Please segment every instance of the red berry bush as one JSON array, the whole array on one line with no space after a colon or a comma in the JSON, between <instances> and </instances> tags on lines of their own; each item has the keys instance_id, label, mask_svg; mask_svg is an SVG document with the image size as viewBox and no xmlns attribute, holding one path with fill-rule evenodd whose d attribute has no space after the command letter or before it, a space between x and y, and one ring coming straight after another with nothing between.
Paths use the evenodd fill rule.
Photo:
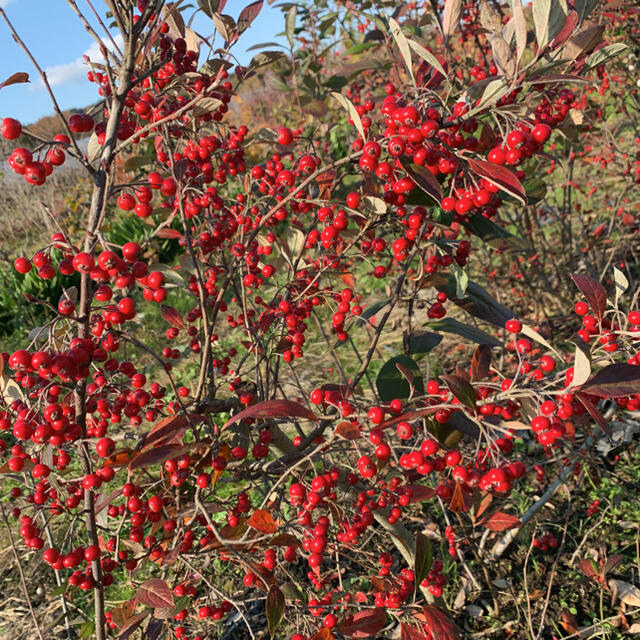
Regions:
<instances>
[{"instance_id":1,"label":"red berry bush","mask_svg":"<svg viewBox=\"0 0 640 640\"><path fill-rule=\"evenodd\" d=\"M261 11L262 0L248 4L234 21L222 0L199 1L197 8L156 0L118 0L107 4L123 46L87 73L101 98L98 106L60 121L60 134L45 141L10 116L2 119L1 137L23 143L9 154L8 167L37 189L72 156L90 178L93 192L79 230L61 229L13 265L24 277L79 279L79 286L61 286L59 300L19 349L4 354L0 444L8 494L3 517L22 545L51 567L64 599L84 602L92 611L83 637L203 638L270 635L300 640L352 637L461 638L445 589L459 586L470 559L495 563L558 487L580 473L597 440L611 433L611 421L640 409L640 312L637 308L637 216L625 194L640 178L637 156L603 210L583 212L572 203L571 167L594 154L607 166L601 98L613 73L619 86L633 87L629 68L616 67L639 36L635 11L621 16L586 0L497 3L300 2L283 4L287 48L265 44L246 68L235 63L233 48ZM263 128L243 121L243 91L269 80L281 94L261 111L270 118ZM516 512L507 499L518 486L539 482L542 496L527 512ZM123 243L110 240L109 223L126 217L140 235ZM158 238L177 248L172 263L150 262L148 248ZM536 554L554 553L561 536L548 530L531 539ZM218 48L189 26L193 12L206 15ZM546 194L546 183L565 160L568 177L559 194ZM565 315L551 323L545 294ZM590 501L586 516L597 517L600 501ZM433 512L442 532L426 526ZM27 48L0 9L18 44Z\"/></svg>"}]
</instances>

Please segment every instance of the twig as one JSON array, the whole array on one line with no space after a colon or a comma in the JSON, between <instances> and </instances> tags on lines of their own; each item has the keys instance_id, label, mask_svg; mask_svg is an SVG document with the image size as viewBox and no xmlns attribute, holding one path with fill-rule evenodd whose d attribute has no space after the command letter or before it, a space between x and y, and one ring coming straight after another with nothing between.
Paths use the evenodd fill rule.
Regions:
<instances>
[{"instance_id":1,"label":"twig","mask_svg":"<svg viewBox=\"0 0 640 640\"><path fill-rule=\"evenodd\" d=\"M12 532L5 511L4 506L0 501L0 508L5 525L7 529L9 539L18 569L23 590L38 636L40 640L44 640L38 621L35 614L26 584L25 578L18 553L15 544Z\"/></svg>"}]
</instances>

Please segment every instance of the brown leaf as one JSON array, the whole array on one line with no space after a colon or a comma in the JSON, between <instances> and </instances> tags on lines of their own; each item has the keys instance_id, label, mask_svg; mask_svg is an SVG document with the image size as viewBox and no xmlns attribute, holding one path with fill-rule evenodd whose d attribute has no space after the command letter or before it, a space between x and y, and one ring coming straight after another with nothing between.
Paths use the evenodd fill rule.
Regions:
<instances>
[{"instance_id":1,"label":"brown leaf","mask_svg":"<svg viewBox=\"0 0 640 640\"><path fill-rule=\"evenodd\" d=\"M347 440L355 440L361 436L361 432L358 426L355 425L348 421L342 421L337 425L335 429L335 433L341 437Z\"/></svg>"},{"instance_id":2,"label":"brown leaf","mask_svg":"<svg viewBox=\"0 0 640 640\"><path fill-rule=\"evenodd\" d=\"M322 627L319 631L309 638L309 640L333 640L334 636L331 631L328 627Z\"/></svg>"},{"instance_id":3,"label":"brown leaf","mask_svg":"<svg viewBox=\"0 0 640 640\"><path fill-rule=\"evenodd\" d=\"M225 429L231 425L241 420L249 418L274 418L297 417L316 421L319 419L309 409L293 401L282 399L278 399L260 402L253 405L233 416L223 425L222 429Z\"/></svg>"},{"instance_id":4,"label":"brown leaf","mask_svg":"<svg viewBox=\"0 0 640 640\"><path fill-rule=\"evenodd\" d=\"M585 298L590 308L596 315L598 319L602 318L606 310L606 304L607 296L606 291L602 284L593 278L589 276L581 274L572 274L571 277L578 288Z\"/></svg>"},{"instance_id":5,"label":"brown leaf","mask_svg":"<svg viewBox=\"0 0 640 640\"><path fill-rule=\"evenodd\" d=\"M449 506L449 510L455 513L465 513L469 511L471 507L470 497L461 489L461 484L456 482L453 494Z\"/></svg>"},{"instance_id":6,"label":"brown leaf","mask_svg":"<svg viewBox=\"0 0 640 640\"><path fill-rule=\"evenodd\" d=\"M468 163L472 172L484 178L521 202L523 205L526 204L526 193L524 188L514 173L505 167L500 165L496 165L487 161L469 158Z\"/></svg>"},{"instance_id":7,"label":"brown leaf","mask_svg":"<svg viewBox=\"0 0 640 640\"><path fill-rule=\"evenodd\" d=\"M276 535L269 540L268 546L275 546L298 547L302 546L297 538L291 534L287 533L281 533Z\"/></svg>"},{"instance_id":8,"label":"brown leaf","mask_svg":"<svg viewBox=\"0 0 640 640\"><path fill-rule=\"evenodd\" d=\"M256 0L243 8L238 17L237 26L238 24L238 33L240 34L248 28L258 15L263 5L263 0Z\"/></svg>"},{"instance_id":9,"label":"brown leaf","mask_svg":"<svg viewBox=\"0 0 640 640\"><path fill-rule=\"evenodd\" d=\"M593 25L586 28L568 40L563 49L563 56L573 59L576 59L593 51L597 45L601 42L604 31L604 25Z\"/></svg>"},{"instance_id":10,"label":"brown leaf","mask_svg":"<svg viewBox=\"0 0 640 640\"><path fill-rule=\"evenodd\" d=\"M144 437L143 450L155 445L166 444L182 444L184 434L188 426L198 424L205 420L205 416L201 414L189 414L188 419L182 414L178 415L168 416L158 421L154 426Z\"/></svg>"},{"instance_id":11,"label":"brown leaf","mask_svg":"<svg viewBox=\"0 0 640 640\"><path fill-rule=\"evenodd\" d=\"M485 344L480 344L475 349L471 364L470 372L471 380L474 381L478 381L488 377L491 363L491 350L489 346Z\"/></svg>"},{"instance_id":12,"label":"brown leaf","mask_svg":"<svg viewBox=\"0 0 640 640\"><path fill-rule=\"evenodd\" d=\"M170 588L164 580L157 578L150 578L141 584L136 591L136 596L139 601L147 606L154 608L166 608L174 606L174 599Z\"/></svg>"},{"instance_id":13,"label":"brown leaf","mask_svg":"<svg viewBox=\"0 0 640 640\"><path fill-rule=\"evenodd\" d=\"M254 512L247 522L248 525L253 528L264 534L274 534L277 530L278 526L271 514L265 510L261 510L259 509Z\"/></svg>"},{"instance_id":14,"label":"brown leaf","mask_svg":"<svg viewBox=\"0 0 640 640\"><path fill-rule=\"evenodd\" d=\"M598 575L598 572L592 560L588 558L584 558L578 562L578 567L583 574L588 578L592 578Z\"/></svg>"},{"instance_id":15,"label":"brown leaf","mask_svg":"<svg viewBox=\"0 0 640 640\"><path fill-rule=\"evenodd\" d=\"M0 89L4 88L4 87L16 84L29 82L29 74L25 72L16 72L7 78L7 79L0 83Z\"/></svg>"},{"instance_id":16,"label":"brown leaf","mask_svg":"<svg viewBox=\"0 0 640 640\"><path fill-rule=\"evenodd\" d=\"M384 609L380 608L360 610L354 614L349 616L338 625L336 630L346 636L356 638L367 638L376 635L386 624L386 615Z\"/></svg>"},{"instance_id":17,"label":"brown leaf","mask_svg":"<svg viewBox=\"0 0 640 640\"><path fill-rule=\"evenodd\" d=\"M501 72L508 77L512 77L515 73L516 69L516 64L509 46L502 36L496 34L491 37L491 42L492 52L496 65Z\"/></svg>"},{"instance_id":18,"label":"brown leaf","mask_svg":"<svg viewBox=\"0 0 640 640\"><path fill-rule=\"evenodd\" d=\"M519 518L502 512L496 512L481 519L478 524L490 530L499 532L520 527L522 523Z\"/></svg>"},{"instance_id":19,"label":"brown leaf","mask_svg":"<svg viewBox=\"0 0 640 640\"><path fill-rule=\"evenodd\" d=\"M410 492L409 502L412 503L422 502L431 498L435 495L435 491L432 489L423 485L406 485L404 488Z\"/></svg>"}]
</instances>

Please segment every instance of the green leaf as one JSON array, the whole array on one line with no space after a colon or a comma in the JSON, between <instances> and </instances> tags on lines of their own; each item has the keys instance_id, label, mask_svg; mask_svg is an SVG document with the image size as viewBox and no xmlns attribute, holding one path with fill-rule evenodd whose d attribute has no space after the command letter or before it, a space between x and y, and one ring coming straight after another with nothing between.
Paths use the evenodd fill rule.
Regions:
<instances>
[{"instance_id":1,"label":"green leaf","mask_svg":"<svg viewBox=\"0 0 640 640\"><path fill-rule=\"evenodd\" d=\"M501 346L501 344L497 339L485 332L472 326L463 323L453 318L443 318L443 319L431 322L426 325L432 330L456 334L477 344L486 344L494 346Z\"/></svg>"},{"instance_id":2,"label":"green leaf","mask_svg":"<svg viewBox=\"0 0 640 640\"><path fill-rule=\"evenodd\" d=\"M405 355L401 355L392 358L383 365L376 379L376 385L380 398L385 402L393 400L394 398L405 399L410 397L411 393L411 385L398 368L397 365L409 371L413 376L413 385L415 394L422 395L424 392L424 382L419 368L416 362L410 357Z\"/></svg>"},{"instance_id":3,"label":"green leaf","mask_svg":"<svg viewBox=\"0 0 640 640\"><path fill-rule=\"evenodd\" d=\"M294 32L296 24L297 12L297 6L293 5L288 11L285 20L285 33L291 49L295 48L294 47Z\"/></svg>"},{"instance_id":4,"label":"green leaf","mask_svg":"<svg viewBox=\"0 0 640 640\"><path fill-rule=\"evenodd\" d=\"M419 586L422 581L428 574L432 564L433 558L433 552L430 540L422 533L418 532L416 535L414 572L415 572L415 585Z\"/></svg>"},{"instance_id":5,"label":"green leaf","mask_svg":"<svg viewBox=\"0 0 640 640\"><path fill-rule=\"evenodd\" d=\"M285 600L284 595L277 585L271 585L266 600L266 614L269 632L271 636L273 636L284 615Z\"/></svg>"},{"instance_id":6,"label":"green leaf","mask_svg":"<svg viewBox=\"0 0 640 640\"><path fill-rule=\"evenodd\" d=\"M458 264L454 263L452 265L454 271L454 275L456 284L456 296L461 298L465 295L469 281L468 275Z\"/></svg>"},{"instance_id":7,"label":"green leaf","mask_svg":"<svg viewBox=\"0 0 640 640\"><path fill-rule=\"evenodd\" d=\"M379 44L378 42L368 41L370 42L363 42L355 45L346 50L345 54L349 55L353 55L361 53Z\"/></svg>"},{"instance_id":8,"label":"green leaf","mask_svg":"<svg viewBox=\"0 0 640 640\"><path fill-rule=\"evenodd\" d=\"M323 82L323 86L330 89L335 90L339 90L348 84L349 80L345 77L340 75L334 75L329 78Z\"/></svg>"},{"instance_id":9,"label":"green leaf","mask_svg":"<svg viewBox=\"0 0 640 640\"><path fill-rule=\"evenodd\" d=\"M500 250L509 250L523 252L530 251L530 248L525 241L515 236L502 227L491 220L481 215L475 214L463 222L463 226L490 246Z\"/></svg>"},{"instance_id":10,"label":"green leaf","mask_svg":"<svg viewBox=\"0 0 640 640\"><path fill-rule=\"evenodd\" d=\"M449 275L444 277L440 276L436 277L434 285L437 290L446 293L450 301L463 309L473 316L502 328L507 320L517 316L516 314L499 303L485 290L479 285L473 281L469 281L465 296L461 298L456 295L456 283L454 277Z\"/></svg>"},{"instance_id":11,"label":"green leaf","mask_svg":"<svg viewBox=\"0 0 640 640\"><path fill-rule=\"evenodd\" d=\"M410 354L426 353L432 350L442 341L443 337L437 333L426 331L414 331L407 336L407 346Z\"/></svg>"},{"instance_id":12,"label":"green leaf","mask_svg":"<svg viewBox=\"0 0 640 640\"><path fill-rule=\"evenodd\" d=\"M613 44L607 45L593 52L586 60L585 67L590 70L618 56L624 51L628 49L627 45L623 43L615 43Z\"/></svg>"},{"instance_id":13,"label":"green leaf","mask_svg":"<svg viewBox=\"0 0 640 640\"><path fill-rule=\"evenodd\" d=\"M415 79L413 71L411 55L411 49L408 41L401 29L399 24L392 18L389 18L389 25L393 36L399 49L405 65L411 78L413 84L415 87Z\"/></svg>"}]
</instances>

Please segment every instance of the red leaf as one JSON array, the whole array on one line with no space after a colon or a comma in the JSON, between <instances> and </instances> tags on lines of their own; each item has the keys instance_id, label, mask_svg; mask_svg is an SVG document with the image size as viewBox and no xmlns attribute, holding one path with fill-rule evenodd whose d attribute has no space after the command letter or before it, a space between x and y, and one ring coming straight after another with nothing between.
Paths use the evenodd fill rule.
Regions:
<instances>
[{"instance_id":1,"label":"red leaf","mask_svg":"<svg viewBox=\"0 0 640 640\"><path fill-rule=\"evenodd\" d=\"M246 30L260 13L263 5L263 0L256 0L241 10L237 22L238 30L239 34Z\"/></svg>"},{"instance_id":2,"label":"red leaf","mask_svg":"<svg viewBox=\"0 0 640 640\"><path fill-rule=\"evenodd\" d=\"M615 363L605 367L599 371L580 387L580 391L592 395L605 398L611 398L622 397L640 393L640 366L631 365L626 363Z\"/></svg>"},{"instance_id":3,"label":"red leaf","mask_svg":"<svg viewBox=\"0 0 640 640\"><path fill-rule=\"evenodd\" d=\"M598 575L598 572L594 565L593 560L586 558L578 561L578 567L584 575L588 578L592 578Z\"/></svg>"},{"instance_id":4,"label":"red leaf","mask_svg":"<svg viewBox=\"0 0 640 640\"><path fill-rule=\"evenodd\" d=\"M170 324L175 327L181 329L185 329L186 325L183 319L178 311L174 308L170 306L166 305L161 305L161 311L162 317Z\"/></svg>"},{"instance_id":5,"label":"red leaf","mask_svg":"<svg viewBox=\"0 0 640 640\"><path fill-rule=\"evenodd\" d=\"M422 630L403 622L401 625L401 640L427 640L427 637Z\"/></svg>"},{"instance_id":6,"label":"red leaf","mask_svg":"<svg viewBox=\"0 0 640 640\"><path fill-rule=\"evenodd\" d=\"M433 174L427 168L416 165L408 161L401 162L403 168L416 185L440 205L442 198L442 192L441 185Z\"/></svg>"},{"instance_id":7,"label":"red leaf","mask_svg":"<svg viewBox=\"0 0 640 640\"><path fill-rule=\"evenodd\" d=\"M479 524L490 530L499 532L520 527L523 523L519 519L514 516L501 512L495 512L495 513L488 515L480 520Z\"/></svg>"},{"instance_id":8,"label":"red leaf","mask_svg":"<svg viewBox=\"0 0 640 640\"><path fill-rule=\"evenodd\" d=\"M183 235L180 231L170 228L161 228L156 234L157 237L164 239L182 239Z\"/></svg>"},{"instance_id":9,"label":"red leaf","mask_svg":"<svg viewBox=\"0 0 640 640\"><path fill-rule=\"evenodd\" d=\"M338 424L335 429L335 433L341 437L347 440L355 440L361 436L361 432L359 428L351 423L352 422L344 421Z\"/></svg>"},{"instance_id":10,"label":"red leaf","mask_svg":"<svg viewBox=\"0 0 640 640\"><path fill-rule=\"evenodd\" d=\"M523 186L513 172L503 166L494 164L483 160L469 158L468 163L472 172L484 178L494 184L507 193L519 200L522 204L526 204L526 194Z\"/></svg>"},{"instance_id":11,"label":"red leaf","mask_svg":"<svg viewBox=\"0 0 640 640\"><path fill-rule=\"evenodd\" d=\"M562 45L572 34L578 22L579 17L576 11L571 10L568 14L564 25L560 31L555 37L551 44L551 48L555 49Z\"/></svg>"},{"instance_id":12,"label":"red leaf","mask_svg":"<svg viewBox=\"0 0 640 640\"><path fill-rule=\"evenodd\" d=\"M138 587L136 594L139 601L147 606L154 608L166 608L174 606L174 599L170 588L164 580L157 578L152 578L147 580Z\"/></svg>"},{"instance_id":13,"label":"red leaf","mask_svg":"<svg viewBox=\"0 0 640 640\"><path fill-rule=\"evenodd\" d=\"M205 420L205 416L200 414L193 414L189 415L188 420L183 414L174 416L170 416L163 418L157 422L144 438L143 450L155 445L178 444L182 445L184 434L188 426L200 423Z\"/></svg>"},{"instance_id":14,"label":"red leaf","mask_svg":"<svg viewBox=\"0 0 640 640\"><path fill-rule=\"evenodd\" d=\"M435 605L427 605L422 607L422 612L416 614L416 618L421 621L425 622L433 640L459 640L458 632L454 623L447 614Z\"/></svg>"},{"instance_id":15,"label":"red leaf","mask_svg":"<svg viewBox=\"0 0 640 640\"><path fill-rule=\"evenodd\" d=\"M421 485L407 485L403 488L410 491L409 503L415 503L430 499L435 495L435 491L428 487Z\"/></svg>"},{"instance_id":16,"label":"red leaf","mask_svg":"<svg viewBox=\"0 0 640 640\"><path fill-rule=\"evenodd\" d=\"M25 83L29 82L29 74L25 72L17 72L13 74L0 84L0 89L15 84L21 83Z\"/></svg>"},{"instance_id":17,"label":"red leaf","mask_svg":"<svg viewBox=\"0 0 640 640\"><path fill-rule=\"evenodd\" d=\"M162 445L143 452L133 458L129 464L129 470L131 471L142 468L148 467L178 456L185 451L184 447L177 445Z\"/></svg>"},{"instance_id":18,"label":"red leaf","mask_svg":"<svg viewBox=\"0 0 640 640\"><path fill-rule=\"evenodd\" d=\"M297 538L291 534L287 533L279 533L269 540L268 546L300 547L302 545Z\"/></svg>"},{"instance_id":19,"label":"red leaf","mask_svg":"<svg viewBox=\"0 0 640 640\"><path fill-rule=\"evenodd\" d=\"M607 296L606 291L602 284L590 276L578 274L572 274L572 279L585 298L589 306L599 319L601 319L606 309L606 304Z\"/></svg>"},{"instance_id":20,"label":"red leaf","mask_svg":"<svg viewBox=\"0 0 640 640\"><path fill-rule=\"evenodd\" d=\"M256 510L247 522L248 525L253 528L264 534L272 534L276 532L278 526L271 514L264 510Z\"/></svg>"},{"instance_id":21,"label":"red leaf","mask_svg":"<svg viewBox=\"0 0 640 640\"><path fill-rule=\"evenodd\" d=\"M120 629L120 633L118 636L118 640L127 640L140 625L145 618L152 612L149 608L145 610L132 616L126 620L124 626Z\"/></svg>"},{"instance_id":22,"label":"red leaf","mask_svg":"<svg viewBox=\"0 0 640 640\"><path fill-rule=\"evenodd\" d=\"M271 418L298 417L318 421L317 417L309 409L297 403L283 399L276 399L257 403L233 416L223 425L222 430L241 420L249 418Z\"/></svg>"},{"instance_id":23,"label":"red leaf","mask_svg":"<svg viewBox=\"0 0 640 640\"><path fill-rule=\"evenodd\" d=\"M386 624L386 615L384 609L379 608L362 610L346 618L343 622L338 625L337 630L342 634L350 637L359 638L364 638L376 635Z\"/></svg>"},{"instance_id":24,"label":"red leaf","mask_svg":"<svg viewBox=\"0 0 640 640\"><path fill-rule=\"evenodd\" d=\"M594 420L607 435L611 435L611 429L608 422L593 403L582 393L575 393L575 397L580 401Z\"/></svg>"},{"instance_id":25,"label":"red leaf","mask_svg":"<svg viewBox=\"0 0 640 640\"><path fill-rule=\"evenodd\" d=\"M476 401L475 390L471 384L460 376L454 375L446 375L441 376L451 391L455 398L459 400L463 405L475 411Z\"/></svg>"}]
</instances>

